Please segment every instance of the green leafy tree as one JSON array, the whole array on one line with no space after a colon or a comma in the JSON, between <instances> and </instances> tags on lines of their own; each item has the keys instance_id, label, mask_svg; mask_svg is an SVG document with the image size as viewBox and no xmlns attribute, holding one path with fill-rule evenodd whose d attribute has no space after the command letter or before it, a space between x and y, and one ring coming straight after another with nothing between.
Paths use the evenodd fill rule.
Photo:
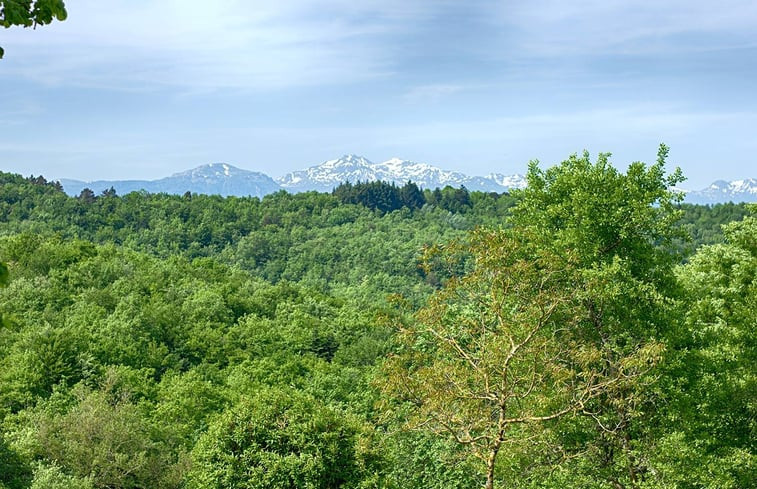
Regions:
<instances>
[{"instance_id":1,"label":"green leafy tree","mask_svg":"<svg viewBox=\"0 0 757 489\"><path fill-rule=\"evenodd\" d=\"M596 431L583 437L623 457L610 456L599 474L612 482L626 476L629 485L637 485L643 468L630 441L644 395L655 378L649 373L664 352L663 331L669 320L666 294L672 293L675 256L665 249L676 235L675 195L666 190L680 180L680 174L664 177L666 148L662 145L656 165L632 164L624 175L609 164L608 155L601 155L596 163L577 155L544 172L533 162L528 175L529 187L521 192L509 230L473 233L470 244L451 255L472 254L473 270L452 279L402 331L404 351L388 364L388 393L409 403L412 424L448 434L485 462L486 488L494 487L496 462L504 446L517 458L518 446L545 439L538 428L577 413L595 421ZM570 440L551 439L549 452L570 449ZM586 449L586 442L573 447L580 452Z\"/></svg>"},{"instance_id":2,"label":"green leafy tree","mask_svg":"<svg viewBox=\"0 0 757 489\"><path fill-rule=\"evenodd\" d=\"M404 186L400 188L400 198L404 206L405 206L411 209L420 209L425 203L425 197L423 193L416 184L409 180Z\"/></svg>"},{"instance_id":3,"label":"green leafy tree","mask_svg":"<svg viewBox=\"0 0 757 489\"><path fill-rule=\"evenodd\" d=\"M5 440L4 433L0 433L0 489L21 489L27 487L30 479L31 471L27 461Z\"/></svg>"},{"instance_id":4,"label":"green leafy tree","mask_svg":"<svg viewBox=\"0 0 757 489\"><path fill-rule=\"evenodd\" d=\"M574 250L578 273L575 286L593 331L592 341L600 343L606 363L601 372L612 377L623 370L631 358L644 375L614 383L585 407L584 412L594 423L565 437L562 442L573 456L581 452L591 460L589 477L603 479L617 487L639 487L648 472L647 427L658 401L655 388L660 372L649 367L663 363L668 342L680 321L674 301L679 294L673 270L680 257L675 252L675 243L683 234L677 223L682 212L676 207L682 196L669 190L683 179L679 169L666 176L665 169L668 147L660 145L657 162L649 166L639 162L632 163L624 174L613 168L609 161L609 154L600 154L595 164L590 161L588 153L573 156L561 164L543 172L533 163L528 172L528 188L516 193L522 200L513 210L513 224L541 235L544 243L553 248Z\"/></svg>"},{"instance_id":5,"label":"green leafy tree","mask_svg":"<svg viewBox=\"0 0 757 489\"><path fill-rule=\"evenodd\" d=\"M63 0L0 0L0 25L6 28L13 26L34 27L49 24L55 19L62 21L67 18L67 14ZM4 50L0 46L0 60L4 54Z\"/></svg>"},{"instance_id":6,"label":"green leafy tree","mask_svg":"<svg viewBox=\"0 0 757 489\"><path fill-rule=\"evenodd\" d=\"M88 188L84 188L80 193L78 197L80 201L84 203L89 204L93 203L96 199L96 194L92 190Z\"/></svg>"},{"instance_id":7,"label":"green leafy tree","mask_svg":"<svg viewBox=\"0 0 757 489\"><path fill-rule=\"evenodd\" d=\"M194 449L195 466L189 476L189 488L302 489L359 487L369 475L358 442L359 427L353 421L334 410L301 393L272 389L261 392L253 398L243 398L240 403L217 419Z\"/></svg>"},{"instance_id":8,"label":"green leafy tree","mask_svg":"<svg viewBox=\"0 0 757 489\"><path fill-rule=\"evenodd\" d=\"M34 473L34 477L29 489L94 489L91 478L81 478L64 473L59 466L54 464L49 466L43 464L39 464Z\"/></svg>"},{"instance_id":9,"label":"green leafy tree","mask_svg":"<svg viewBox=\"0 0 757 489\"><path fill-rule=\"evenodd\" d=\"M752 215L724 227L726 242L700 248L689 263L679 269L679 276L686 294L685 329L678 340L676 361L668 371L667 394L670 398L670 407L660 414L661 436L660 449L656 451L655 467L661 479L682 488L707 487L737 488L748 487L755 481L757 462L754 442L757 437L757 375L754 367L757 363L757 343L754 338L757 321L757 207L751 205Z\"/></svg>"},{"instance_id":10,"label":"green leafy tree","mask_svg":"<svg viewBox=\"0 0 757 489\"><path fill-rule=\"evenodd\" d=\"M623 357L624 367L607 373L603 366L612 360L603 351L600 343L592 340L592 325L575 289L575 255L568 251L558 255L519 229L510 231L475 231L462 251L451 247L445 250L453 259L461 253L471 253L474 269L462 277L453 277L417 315L417 321L402 327L400 334L405 350L387 364L388 381L384 387L391 396L406 402L411 408L409 427L422 428L451 437L481 461L487 489L495 487L497 463L500 453L507 452L510 457L540 443L540 425L585 410L590 401L603 394L614 384L635 378L645 371L643 362L633 356ZM655 346L650 346L637 356L647 358L655 354Z\"/></svg>"},{"instance_id":11,"label":"green leafy tree","mask_svg":"<svg viewBox=\"0 0 757 489\"><path fill-rule=\"evenodd\" d=\"M0 261L0 288L6 287L8 283L9 279L9 275L8 266L4 263ZM0 329L5 325L5 321L2 310L0 310Z\"/></svg>"},{"instance_id":12,"label":"green leafy tree","mask_svg":"<svg viewBox=\"0 0 757 489\"><path fill-rule=\"evenodd\" d=\"M92 391L81 386L74 390L75 401L67 411L62 413L51 410L42 410L37 421L39 450L43 456L80 479L89 479L95 488L139 488L144 487L167 488L176 487L177 481L173 478L171 453L164 444L159 441L159 429L151 425L149 420L138 404L132 401L130 392L115 385L106 385L100 390Z\"/></svg>"},{"instance_id":13,"label":"green leafy tree","mask_svg":"<svg viewBox=\"0 0 757 489\"><path fill-rule=\"evenodd\" d=\"M4 263L0 262L0 287L3 287L7 285L9 277L8 266Z\"/></svg>"}]
</instances>

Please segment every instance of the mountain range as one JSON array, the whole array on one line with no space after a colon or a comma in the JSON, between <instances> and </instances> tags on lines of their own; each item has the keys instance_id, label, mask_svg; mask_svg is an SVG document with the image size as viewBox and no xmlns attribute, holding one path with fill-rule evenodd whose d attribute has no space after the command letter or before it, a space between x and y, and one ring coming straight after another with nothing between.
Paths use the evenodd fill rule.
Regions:
<instances>
[{"instance_id":1,"label":"mountain range","mask_svg":"<svg viewBox=\"0 0 757 489\"><path fill-rule=\"evenodd\" d=\"M246 196L250 195L260 197L282 189L275 181L265 174L241 169L222 163L216 163L202 166L157 180L150 180L93 181L88 182L66 179L59 180L65 191L71 195L77 195L85 188L89 188L97 193L113 187L119 195L123 195L133 191L143 190L152 193L182 194L188 191L200 194L216 194L224 196Z\"/></svg>"},{"instance_id":2,"label":"mountain range","mask_svg":"<svg viewBox=\"0 0 757 489\"><path fill-rule=\"evenodd\" d=\"M521 175L492 174L486 177L469 176L459 172L443 170L432 165L393 158L382 163L374 163L361 156L347 155L274 179L262 173L245 170L223 163L212 163L156 180L143 180L85 181L66 179L59 180L66 192L71 195L77 195L86 187L98 193L113 187L119 195L141 190L154 193L184 194L187 190L195 193L261 197L282 189L294 193L314 190L328 193L342 182L388 181L402 185L410 180L423 188L433 188L449 186L456 187L464 186L470 190L501 192L525 186L525 178Z\"/></svg>"},{"instance_id":3,"label":"mountain range","mask_svg":"<svg viewBox=\"0 0 757 489\"><path fill-rule=\"evenodd\" d=\"M521 175L508 176L493 174L487 177L469 176L459 172L443 170L432 165L394 158L380 163L374 163L361 156L345 155L340 158L327 161L319 165L287 174L277 180L280 186L291 193L311 190L330 191L336 186L345 181L355 182L380 181L394 182L400 185L411 181L423 188L433 189L438 187L442 188L446 186L459 187L463 185L470 190L503 192L513 188L525 187L525 178Z\"/></svg>"},{"instance_id":4,"label":"mountain range","mask_svg":"<svg viewBox=\"0 0 757 489\"><path fill-rule=\"evenodd\" d=\"M731 181L717 180L705 189L686 192L685 201L690 203L703 204L710 204L726 202L757 202L757 179L750 178L748 179L737 180Z\"/></svg>"},{"instance_id":5,"label":"mountain range","mask_svg":"<svg viewBox=\"0 0 757 489\"><path fill-rule=\"evenodd\" d=\"M502 192L524 187L526 183L525 176L518 174L507 175L494 172L486 176L470 176L460 172L444 170L432 165L394 158L376 164L361 156L345 155L274 179L264 173L245 170L223 163L212 163L156 180L85 181L60 179L63 188L69 195L78 195L85 187L99 193L112 187L121 195L134 191L142 190L153 193L183 194L188 191L203 194L216 194L224 196L263 196L283 189L292 193L315 190L328 193L342 182L389 181L401 185L409 181L429 189L448 186L457 187L463 186L472 191ZM746 179L729 182L719 180L703 190L686 191L685 202L705 204L721 202L757 202L757 179Z\"/></svg>"}]
</instances>

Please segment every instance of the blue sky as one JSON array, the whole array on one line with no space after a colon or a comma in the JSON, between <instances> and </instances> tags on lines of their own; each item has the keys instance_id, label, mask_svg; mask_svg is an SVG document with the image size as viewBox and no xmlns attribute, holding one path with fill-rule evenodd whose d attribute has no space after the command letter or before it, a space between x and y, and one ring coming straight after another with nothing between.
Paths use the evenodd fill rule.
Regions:
<instances>
[{"instance_id":1,"label":"blue sky","mask_svg":"<svg viewBox=\"0 0 757 489\"><path fill-rule=\"evenodd\" d=\"M223 162L277 176L352 152L378 162L396 156L474 174L523 172L529 160L539 159L545 167L579 151L612 152L615 164L623 169L632 160L653 161L660 141L671 146L671 163L681 167L689 180L683 187L702 188L715 179L757 177L757 3L752 0L583 1L309 0L250 1L140 0L67 0L69 20L33 30L17 28L0 31L0 43L7 53L0 63L0 148L3 171L83 179L157 178L206 163Z\"/></svg>"}]
</instances>

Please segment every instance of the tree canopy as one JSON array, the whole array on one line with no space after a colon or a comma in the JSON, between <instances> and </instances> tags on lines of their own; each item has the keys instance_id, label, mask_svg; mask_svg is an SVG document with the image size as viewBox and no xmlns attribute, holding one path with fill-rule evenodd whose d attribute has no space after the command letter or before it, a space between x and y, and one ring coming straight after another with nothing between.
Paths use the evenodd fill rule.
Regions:
<instances>
[{"instance_id":1,"label":"tree canopy","mask_svg":"<svg viewBox=\"0 0 757 489\"><path fill-rule=\"evenodd\" d=\"M744 205L682 206L667 188L681 176L664 174L665 147L658 162L615 170L607 156L575 155L553 167L530 166L528 189L507 195L450 188L422 191L414 185L356 184L332 193L273 194L262 199L135 192L124 195L98 188L79 196L66 196L59 184L38 176L0 175L0 282L0 489L55 488L307 487L459 489L484 486L538 489L653 489L747 488L754 479L754 421L755 209Z\"/></svg>"},{"instance_id":2,"label":"tree canopy","mask_svg":"<svg viewBox=\"0 0 757 489\"><path fill-rule=\"evenodd\" d=\"M485 463L485 488L494 488L496 461L503 447L517 454L544 442L545 435L532 427L572 415L590 417L599 429L583 437L586 444L592 436L600 446L628 437L626 430L654 380L649 374L665 349L665 331L671 316L666 300L672 300L673 265L677 262L671 242L679 234L675 224L681 213L674 208L677 196L667 190L681 179L679 171L665 178L664 169L667 148L662 145L655 165L632 164L624 175L609 164L608 154L591 163L589 155L575 156L543 172L535 162L530 166L527 188L521 191L508 228L492 231L475 230L467 243L444 249L445 261L468 255L471 270L450 279L409 324L402 324L400 331L405 349L389 363L387 392L410 405L417 425L451 436ZM630 456L628 445L620 441L616 453L626 453L624 462L609 461L605 477L612 482L636 483L644 462ZM545 452L564 450L568 441L553 440Z\"/></svg>"}]
</instances>

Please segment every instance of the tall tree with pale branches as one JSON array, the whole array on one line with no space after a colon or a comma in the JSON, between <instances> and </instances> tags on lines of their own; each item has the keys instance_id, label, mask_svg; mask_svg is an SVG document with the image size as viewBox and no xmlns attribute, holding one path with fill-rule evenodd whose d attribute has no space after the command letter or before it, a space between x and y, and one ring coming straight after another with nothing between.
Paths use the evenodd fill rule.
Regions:
<instances>
[{"instance_id":1,"label":"tall tree with pale branches","mask_svg":"<svg viewBox=\"0 0 757 489\"><path fill-rule=\"evenodd\" d=\"M512 460L531 449L576 457L561 447L559 437L547 437L544 430L563 418L582 415L596 424L598 432L620 439L628 434L623 431L641 392L655 381L649 373L664 354L664 340L656 334L663 309L662 284L672 273L669 256L657 248L671 236L675 215L667 188L680 177L663 178L665 147L656 166L632 165L625 176L610 166L604 154L595 165L585 158L574 157L543 174L534 163L529 174L529 189L524 191L510 227L498 230L475 230L466 242L429 249L425 259L429 267L447 263L455 273L416 315L399 325L400 348L386 363L384 389L387 397L408 412L405 427L430 431L453 439L480 461L483 487L493 489L498 482L497 463L505 451ZM631 486L638 477L637 461L629 457Z\"/></svg>"}]
</instances>

